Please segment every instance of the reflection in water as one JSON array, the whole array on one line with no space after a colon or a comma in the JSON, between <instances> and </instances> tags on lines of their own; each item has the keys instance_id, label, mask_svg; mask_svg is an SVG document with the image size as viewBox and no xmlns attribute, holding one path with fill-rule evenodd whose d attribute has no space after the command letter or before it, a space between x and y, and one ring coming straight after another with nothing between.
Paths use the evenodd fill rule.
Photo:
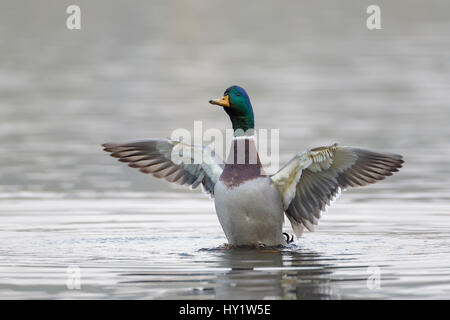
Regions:
<instances>
[{"instance_id":1,"label":"reflection in water","mask_svg":"<svg viewBox=\"0 0 450 320\"><path fill-rule=\"evenodd\" d=\"M224 299L231 297L238 299L290 299L294 298L301 299L338 298L338 294L333 290L330 280L326 277L332 272L327 269L327 265L320 261L320 255L310 252L300 252L289 250L269 250L233 249L221 254L221 259L218 264L232 269L230 271L217 276L216 280L218 285L215 289L215 298Z\"/></svg>"},{"instance_id":2,"label":"reflection in water","mask_svg":"<svg viewBox=\"0 0 450 320\"><path fill-rule=\"evenodd\" d=\"M167 271L139 272L120 274L119 278L127 278L119 283L129 283L150 285L146 288L153 291L162 284L176 284L179 290L173 286L165 287L174 291L169 296L183 296L182 292L193 283L196 287L192 291L183 294L190 298L239 299L335 299L340 298L338 289L334 285L330 278L333 266L317 253L300 249L294 246L288 248L280 249L205 249L213 258L207 262L208 267L204 270L205 261L193 261L192 267L195 272L189 273L183 269Z\"/></svg>"},{"instance_id":3,"label":"reflection in water","mask_svg":"<svg viewBox=\"0 0 450 320\"><path fill-rule=\"evenodd\" d=\"M207 199L201 198L195 200L180 193L177 198L159 195L155 198L101 199L6 200L2 201L3 209L10 213L2 216L0 251L2 258L0 262L0 293L2 297L54 298L193 299L276 299L423 298L446 295L450 290L450 273L448 269L448 252L450 217L445 215L446 205L434 205L437 214L423 217L424 208L413 203L407 209L404 202L398 205L377 201L344 201L325 217L317 232L307 233L294 245L278 250L268 249L216 249L226 239ZM81 290L68 290L66 284L67 266L78 266L82 272ZM377 266L381 272L381 288L372 291L367 285L369 266ZM441 220L441 225L437 228L430 216ZM396 223L391 220L397 214Z\"/></svg>"}]
</instances>

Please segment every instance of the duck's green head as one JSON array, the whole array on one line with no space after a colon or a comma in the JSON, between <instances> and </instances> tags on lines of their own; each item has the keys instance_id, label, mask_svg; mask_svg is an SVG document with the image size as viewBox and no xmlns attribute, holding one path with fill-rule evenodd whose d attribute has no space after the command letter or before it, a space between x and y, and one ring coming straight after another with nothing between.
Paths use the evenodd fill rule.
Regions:
<instances>
[{"instance_id":1,"label":"duck's green head","mask_svg":"<svg viewBox=\"0 0 450 320\"><path fill-rule=\"evenodd\" d=\"M219 99L215 99L208 101L212 104L218 105L223 107L224 111L228 114L231 120L234 131L238 130L242 130L245 132L250 129L254 129L254 116L252 106L249 97L244 89L238 86L231 86L225 90L223 97Z\"/></svg>"}]
</instances>

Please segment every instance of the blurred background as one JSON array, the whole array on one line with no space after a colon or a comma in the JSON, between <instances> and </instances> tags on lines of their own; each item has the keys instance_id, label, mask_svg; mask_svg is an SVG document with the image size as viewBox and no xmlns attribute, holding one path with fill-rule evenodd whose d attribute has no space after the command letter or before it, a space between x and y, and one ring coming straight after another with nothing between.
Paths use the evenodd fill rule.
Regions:
<instances>
[{"instance_id":1,"label":"blurred background","mask_svg":"<svg viewBox=\"0 0 450 320\"><path fill-rule=\"evenodd\" d=\"M0 115L1 129L0 181L3 194L27 192L76 194L82 192L170 190L171 186L118 165L101 152L99 144L109 141L125 141L150 137L168 137L175 128L193 129L193 120L204 120L204 128L230 128L229 120L222 110L210 106L207 101L222 94L228 85L237 84L247 89L254 105L257 128L280 128L282 160L287 160L294 153L305 148L334 142L405 154L408 162L403 177L409 172L409 187L436 189L436 175L448 174L450 94L450 41L448 12L450 8L448 1L380 1L382 30L367 30L366 25L368 1L284 1L247 1L245 5L238 1L77 1L82 13L82 30L68 30L65 24L67 7L72 1L34 1L3 1L1 13ZM440 178L440 188L449 191L449 180Z\"/></svg>"},{"instance_id":2,"label":"blurred background","mask_svg":"<svg viewBox=\"0 0 450 320\"><path fill-rule=\"evenodd\" d=\"M108 1L2 0L0 14L0 223L5 241L0 246L3 272L13 279L5 285L4 297L23 296L31 279L36 279L39 272L33 270L23 284L10 273L12 266L75 263L79 265L92 258L91 240L100 247L96 258L109 260L108 251L113 247L126 256L131 245L143 246L134 259L149 253L144 249L163 239L158 248L176 248L167 238L148 239L142 225L103 224L140 212L202 213L197 226L205 219L210 224L203 226L215 245L225 241L210 204L199 191L193 192L140 173L114 161L100 147L100 143L169 136L175 128L193 129L193 120L203 120L203 128L230 128L229 119L221 109L210 106L207 100L220 96L228 86L235 84L245 87L251 98L258 128L280 128L280 159L282 163L302 149L337 142L341 144L403 154L406 164L397 175L368 189L355 190L329 214L321 229L326 235L353 230L355 237L375 229L378 237L386 239L388 230L394 238L405 231L404 244L422 241L404 256L436 253L433 268L443 273L437 278L450 277L438 263L448 256L448 203L450 196L450 105L450 2L445 0L414 1L268 1L162 1L156 0ZM371 3L381 6L381 30L368 30L366 9ZM81 7L81 30L68 30L66 7L75 3ZM314 240L318 232L310 236L310 246L327 251L326 241L337 241L322 234L323 240ZM191 229L192 251L211 244ZM308 293L299 292L295 297L348 297ZM449 292L448 287L435 289L434 284L426 297ZM131 233L142 234L140 245L125 237ZM177 220L179 228L188 225L189 213ZM173 230L170 218L158 230ZM83 224L96 220L87 236ZM419 234L437 236L426 244ZM40 260L54 250L55 242L58 246L51 260ZM37 282L37 298L47 285ZM109 243L110 231L121 233ZM189 239L178 233L180 245ZM367 204L375 198L384 205ZM377 297L397 296L390 291ZM117 241L124 245L122 252L117 248ZM377 242L370 238L365 240L368 245ZM365 203L366 209L359 208L357 203ZM378 249L386 248L385 239ZM357 254L363 249L352 247ZM284 297L278 290L275 296Z\"/></svg>"}]
</instances>

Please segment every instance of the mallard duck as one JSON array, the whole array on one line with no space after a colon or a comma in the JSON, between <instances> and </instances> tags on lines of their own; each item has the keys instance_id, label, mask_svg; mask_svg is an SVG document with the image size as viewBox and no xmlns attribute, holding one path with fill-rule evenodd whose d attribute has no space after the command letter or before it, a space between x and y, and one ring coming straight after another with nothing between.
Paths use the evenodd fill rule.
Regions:
<instances>
[{"instance_id":1,"label":"mallard duck","mask_svg":"<svg viewBox=\"0 0 450 320\"><path fill-rule=\"evenodd\" d=\"M228 114L235 134L228 158L225 163L219 159L206 146L192 146L179 141L168 139L158 139L124 143L103 143L104 150L128 165L141 171L177 184L189 186L195 188L200 185L214 199L217 216L230 246L271 246L286 245L290 238L282 230L285 214L289 220L296 236L300 238L305 228L312 232L326 208L345 188L363 186L382 180L397 171L403 164L402 156L396 154L380 153L352 147L340 146L336 144L306 150L298 153L276 173L272 175L265 174L256 150L255 140L251 133L254 128L254 115L249 96L243 88L238 86L232 86L226 89L222 98L210 100L211 104L219 106ZM173 160L173 154L181 153L182 148L190 148L190 154L201 153L203 157L200 163ZM244 154L239 155L238 148L239 143L245 143ZM237 161L240 156L242 161Z\"/></svg>"}]
</instances>

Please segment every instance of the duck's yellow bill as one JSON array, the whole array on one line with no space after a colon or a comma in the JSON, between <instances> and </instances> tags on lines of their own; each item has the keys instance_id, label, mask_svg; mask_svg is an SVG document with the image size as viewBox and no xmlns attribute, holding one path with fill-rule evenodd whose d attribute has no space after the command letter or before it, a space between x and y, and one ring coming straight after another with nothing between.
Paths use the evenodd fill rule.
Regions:
<instances>
[{"instance_id":1,"label":"duck's yellow bill","mask_svg":"<svg viewBox=\"0 0 450 320\"><path fill-rule=\"evenodd\" d=\"M209 103L225 107L230 107L229 98L228 94L227 96L226 94L225 96L219 99L213 99L209 101Z\"/></svg>"}]
</instances>

